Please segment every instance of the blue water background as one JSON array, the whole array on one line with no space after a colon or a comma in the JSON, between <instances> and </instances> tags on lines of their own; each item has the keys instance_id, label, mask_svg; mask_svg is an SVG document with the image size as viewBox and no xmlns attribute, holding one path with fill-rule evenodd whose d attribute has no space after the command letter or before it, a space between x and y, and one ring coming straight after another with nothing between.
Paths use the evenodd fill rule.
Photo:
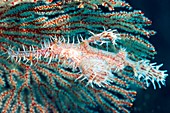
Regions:
<instances>
[{"instance_id":1,"label":"blue water background","mask_svg":"<svg viewBox=\"0 0 170 113\"><path fill-rule=\"evenodd\" d=\"M153 29L158 32L157 33L156 35L151 37L149 40L155 47L157 51L157 54L154 61L158 63L159 64L163 63L164 64L162 68L160 68L164 70L164 69L168 70L168 75L170 72L170 0L127 0L127 2L131 4L134 9L138 9L142 10L145 14L145 16L149 18L153 23L151 27L148 27ZM155 90L154 91L153 86L151 86L146 90L140 90L138 93L136 100L132 109L132 113L170 113L170 75L168 76L166 80L166 87L162 86L162 87L160 90L159 88Z\"/></svg>"}]
</instances>

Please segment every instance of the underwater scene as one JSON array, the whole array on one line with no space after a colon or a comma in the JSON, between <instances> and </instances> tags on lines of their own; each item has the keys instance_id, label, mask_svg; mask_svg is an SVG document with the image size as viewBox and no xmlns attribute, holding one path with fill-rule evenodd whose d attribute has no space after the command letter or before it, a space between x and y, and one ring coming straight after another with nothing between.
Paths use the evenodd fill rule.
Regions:
<instances>
[{"instance_id":1,"label":"underwater scene","mask_svg":"<svg viewBox=\"0 0 170 113\"><path fill-rule=\"evenodd\" d=\"M170 31L169 27L170 23L169 0L159 1L161 0L0 0L0 113L170 113L170 80L169 76L170 68L170 39L168 39Z\"/></svg>"}]
</instances>

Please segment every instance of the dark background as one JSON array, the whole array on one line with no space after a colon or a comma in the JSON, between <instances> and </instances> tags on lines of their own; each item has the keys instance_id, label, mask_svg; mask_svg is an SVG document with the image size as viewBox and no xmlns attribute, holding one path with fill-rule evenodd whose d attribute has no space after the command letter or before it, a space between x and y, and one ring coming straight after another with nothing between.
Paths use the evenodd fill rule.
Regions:
<instances>
[{"instance_id":1,"label":"dark background","mask_svg":"<svg viewBox=\"0 0 170 113\"><path fill-rule=\"evenodd\" d=\"M141 10L145 15L147 17L153 22L150 28L158 32L157 33L157 34L151 37L149 40L155 47L157 51L157 55L155 56L155 60L151 61L153 62L157 62L159 64L163 63L164 64L161 69L164 70L168 70L168 75L170 72L170 0L126 0L133 8L134 9ZM166 86L162 86L161 90L160 88L159 90L158 86L156 90L154 90L152 85L146 90L139 90L135 101L134 106L132 109L132 113L170 113L170 76L168 76L166 80Z\"/></svg>"}]
</instances>

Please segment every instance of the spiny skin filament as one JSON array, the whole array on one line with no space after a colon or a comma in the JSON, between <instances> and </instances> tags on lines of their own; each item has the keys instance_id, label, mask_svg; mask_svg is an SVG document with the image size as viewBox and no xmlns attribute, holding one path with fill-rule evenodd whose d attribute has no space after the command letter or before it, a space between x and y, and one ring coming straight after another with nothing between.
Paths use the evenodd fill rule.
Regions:
<instances>
[{"instance_id":1,"label":"spiny skin filament","mask_svg":"<svg viewBox=\"0 0 170 113\"><path fill-rule=\"evenodd\" d=\"M59 38L55 37L52 41L44 42L44 47L43 45L41 49L35 50L33 48L28 51L8 51L9 56L13 59L14 57L19 63L21 60L24 61L27 59L26 64L29 60L31 62L31 66L34 60L37 60L37 63L40 59L41 61L41 57L49 59L48 60L48 64L52 63L50 62L55 62L59 64L59 66L66 68L71 68L73 72L74 71L76 71L78 67L80 75L79 77L74 80L76 81L80 81L87 80L87 84L85 85L89 85L93 87L93 83L100 87L106 85L108 85L113 82L116 77L113 73L118 73L123 71L126 66L130 66L133 70L134 74L134 78L136 78L140 81L143 81L146 85L148 88L149 84L148 80L150 80L156 90L155 81L159 84L159 89L161 87L159 82L161 82L164 86L165 84L165 79L167 76L166 71L160 71L159 68L162 65L158 66L153 66L154 64L153 63L149 63L149 60L141 61L134 61L128 58L128 54L125 49L121 49L116 53L112 53L101 50L99 50L90 46L89 43L93 42L94 43L98 42L102 44L105 43L102 39L109 39L113 45L116 45L116 40L121 39L120 35L118 33L114 33L115 30L107 30L109 31L104 31L101 33L97 34L91 33L94 35L89 38L90 39L84 40L82 38L82 42L79 40L77 44L73 42L74 43L66 43L65 38ZM25 50L24 47L22 48Z\"/></svg>"}]
</instances>

